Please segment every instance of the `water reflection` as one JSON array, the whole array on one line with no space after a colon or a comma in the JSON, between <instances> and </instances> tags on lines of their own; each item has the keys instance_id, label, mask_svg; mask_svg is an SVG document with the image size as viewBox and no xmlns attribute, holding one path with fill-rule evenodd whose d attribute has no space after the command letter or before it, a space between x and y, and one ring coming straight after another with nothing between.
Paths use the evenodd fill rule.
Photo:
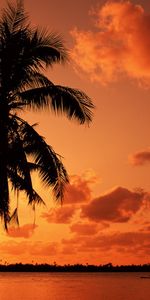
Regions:
<instances>
[{"instance_id":1,"label":"water reflection","mask_svg":"<svg viewBox=\"0 0 150 300\"><path fill-rule=\"evenodd\" d=\"M141 277L149 276L150 274L144 273L75 273L0 273L0 300L45 300L82 300L135 300L144 300L150 298L150 281L147 279L141 279Z\"/></svg>"}]
</instances>

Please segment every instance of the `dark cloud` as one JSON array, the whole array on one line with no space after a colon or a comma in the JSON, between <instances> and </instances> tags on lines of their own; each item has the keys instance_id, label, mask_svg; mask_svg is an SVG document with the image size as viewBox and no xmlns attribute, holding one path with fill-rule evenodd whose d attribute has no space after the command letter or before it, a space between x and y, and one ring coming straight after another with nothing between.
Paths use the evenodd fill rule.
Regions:
<instances>
[{"instance_id":1,"label":"dark cloud","mask_svg":"<svg viewBox=\"0 0 150 300\"><path fill-rule=\"evenodd\" d=\"M131 252L133 255L133 250L135 253L135 249L138 249L138 251L142 251L143 247L147 248L150 244L150 233L148 232L140 232L134 231L136 232L120 232L103 234L101 233L96 236L90 236L90 238L86 236L82 237L78 236L76 236L69 240L70 239L63 239L63 241L62 241L65 246L72 247L78 251L84 252L86 248L86 251L98 251L102 252L107 251L121 252L123 251L127 252Z\"/></svg>"},{"instance_id":2,"label":"dark cloud","mask_svg":"<svg viewBox=\"0 0 150 300\"><path fill-rule=\"evenodd\" d=\"M128 189L120 187L118 187L113 190L112 191L93 200L88 204L86 205L82 205L81 217L85 217L89 219L90 220L99 222L103 221L118 222L125 222L129 221L134 214L140 209L143 204L144 199L144 195L143 192L133 192L128 190Z\"/></svg>"},{"instance_id":3,"label":"dark cloud","mask_svg":"<svg viewBox=\"0 0 150 300\"><path fill-rule=\"evenodd\" d=\"M42 216L45 219L50 223L59 223L66 224L71 222L75 214L80 208L80 204L84 203L88 203L91 199L92 198L91 193L91 184L95 184L98 180L99 179L94 173L92 170L87 170L82 176L74 175L70 176L70 184L68 184L65 191L63 205L61 206L55 207L54 209L50 209L49 212L43 213Z\"/></svg>"},{"instance_id":4,"label":"dark cloud","mask_svg":"<svg viewBox=\"0 0 150 300\"><path fill-rule=\"evenodd\" d=\"M49 223L65 224L70 223L76 211L76 208L73 206L68 205L61 206L54 209L50 209L49 212L46 212L42 214L42 217Z\"/></svg>"},{"instance_id":5,"label":"dark cloud","mask_svg":"<svg viewBox=\"0 0 150 300\"><path fill-rule=\"evenodd\" d=\"M64 199L64 204L66 204L71 203L71 204L75 203L75 204L84 202L88 202L91 198L91 190L90 186L89 186L91 182L89 179L83 178L80 176L75 175L71 177L70 183L66 188Z\"/></svg>"},{"instance_id":6,"label":"dark cloud","mask_svg":"<svg viewBox=\"0 0 150 300\"><path fill-rule=\"evenodd\" d=\"M150 150L146 150L148 151L140 151L133 154L129 156L129 161L132 165L137 166L146 165L144 164L150 163Z\"/></svg>"},{"instance_id":7,"label":"dark cloud","mask_svg":"<svg viewBox=\"0 0 150 300\"><path fill-rule=\"evenodd\" d=\"M33 234L35 230L38 226L39 225L31 224L25 224L25 225L18 227L10 227L8 231L8 235L11 237L18 238L30 238Z\"/></svg>"},{"instance_id":8,"label":"dark cloud","mask_svg":"<svg viewBox=\"0 0 150 300\"><path fill-rule=\"evenodd\" d=\"M71 232L73 232L80 235L93 235L97 233L98 231L98 225L94 223L93 224L89 223L75 223L71 225L70 228Z\"/></svg>"}]
</instances>

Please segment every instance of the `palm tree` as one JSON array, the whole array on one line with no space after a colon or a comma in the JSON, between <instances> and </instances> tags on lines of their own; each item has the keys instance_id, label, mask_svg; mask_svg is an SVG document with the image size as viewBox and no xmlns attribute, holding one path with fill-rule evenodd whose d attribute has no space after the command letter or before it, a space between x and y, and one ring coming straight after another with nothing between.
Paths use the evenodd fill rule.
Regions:
<instances>
[{"instance_id":1,"label":"palm tree","mask_svg":"<svg viewBox=\"0 0 150 300\"><path fill-rule=\"evenodd\" d=\"M28 21L28 17L24 10L23 1L19 1L15 4L8 3L6 8L2 12L0 23L0 140L0 214L6 229L10 220L10 185L16 192L23 191L26 193L29 204L33 205L43 201L33 188L31 175L32 171L37 171L42 179L42 182L52 189L56 198L62 200L65 184L68 183L68 175L61 161L61 157L48 145L43 137L39 135L35 129L35 125L30 125L17 114L22 110L31 108L35 110L41 110L48 108L56 113L60 114L65 113L69 119L75 119L81 124L91 122L93 104L87 95L82 91L65 86L55 85L44 75L45 68L50 67L55 63L62 63L66 62L68 58L68 54L59 35L53 32L49 33L38 28L32 28ZM18 220L16 207L12 217Z\"/></svg>"}]
</instances>

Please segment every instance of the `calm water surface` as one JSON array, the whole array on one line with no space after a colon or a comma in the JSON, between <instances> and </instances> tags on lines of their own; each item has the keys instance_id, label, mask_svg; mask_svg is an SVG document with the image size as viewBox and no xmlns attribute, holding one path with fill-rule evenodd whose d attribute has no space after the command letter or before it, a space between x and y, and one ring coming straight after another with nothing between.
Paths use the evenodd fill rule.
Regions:
<instances>
[{"instance_id":1,"label":"calm water surface","mask_svg":"<svg viewBox=\"0 0 150 300\"><path fill-rule=\"evenodd\" d=\"M145 300L150 299L150 279L141 279L140 276L150 276L150 273L115 273L117 274L109 273L0 273L0 300L70 300L115 300Z\"/></svg>"}]
</instances>

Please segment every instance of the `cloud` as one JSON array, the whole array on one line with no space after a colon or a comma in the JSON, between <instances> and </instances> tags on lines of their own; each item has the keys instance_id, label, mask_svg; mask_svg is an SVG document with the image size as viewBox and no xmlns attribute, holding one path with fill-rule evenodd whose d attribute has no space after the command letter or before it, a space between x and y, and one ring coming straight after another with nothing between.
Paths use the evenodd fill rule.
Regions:
<instances>
[{"instance_id":1,"label":"cloud","mask_svg":"<svg viewBox=\"0 0 150 300\"><path fill-rule=\"evenodd\" d=\"M81 175L74 175L70 176L70 184L68 184L65 191L63 205L55 208L56 209L50 209L49 212L45 213L42 214L42 217L46 219L48 223L58 223L67 224L71 222L75 214L80 208L80 204L87 203L91 200L92 197L91 186L92 185L98 182L99 182L99 177L95 175L94 171L92 170L87 170Z\"/></svg>"},{"instance_id":2,"label":"cloud","mask_svg":"<svg viewBox=\"0 0 150 300\"><path fill-rule=\"evenodd\" d=\"M140 151L133 154L129 156L129 161L132 165L136 166L140 166L146 164L146 163L150 163L150 150L146 150L148 151Z\"/></svg>"},{"instance_id":3,"label":"cloud","mask_svg":"<svg viewBox=\"0 0 150 300\"><path fill-rule=\"evenodd\" d=\"M122 255L123 252L130 253L130 255L132 255L136 253L136 257L141 253L145 252L144 248L146 245L146 247L150 246L150 240L149 242L150 237L150 233L143 232L139 232L135 231L136 232L119 232L111 234L104 235L100 235L96 237L95 237L90 241L86 240L83 245L83 247L87 247L89 250L92 249L92 245L95 245L95 248L99 249L101 251L112 251L117 252Z\"/></svg>"},{"instance_id":4,"label":"cloud","mask_svg":"<svg viewBox=\"0 0 150 300\"><path fill-rule=\"evenodd\" d=\"M70 228L71 232L76 233L78 235L89 236L97 234L98 232L105 229L109 227L109 224L105 222L104 222L100 224L89 222L91 223L84 223L78 222L80 223L75 223L70 226Z\"/></svg>"},{"instance_id":5,"label":"cloud","mask_svg":"<svg viewBox=\"0 0 150 300\"><path fill-rule=\"evenodd\" d=\"M26 254L24 253L28 252L28 243L26 242L21 242L19 243L12 240L8 242L1 242L0 247L0 253L5 254L10 254L11 256L14 255L16 256Z\"/></svg>"},{"instance_id":6,"label":"cloud","mask_svg":"<svg viewBox=\"0 0 150 300\"><path fill-rule=\"evenodd\" d=\"M148 232L142 232L133 231L129 232L124 232L106 233L108 234L101 233L96 236L90 237L90 239L86 236L82 237L78 237L76 236L69 240L70 239L63 239L63 244L69 247L77 248L76 249L76 251L82 251L80 252L88 251L113 251L117 251L121 253L123 251L121 250L127 251L132 253L136 249L142 251L144 246L146 247L150 246L150 233Z\"/></svg>"},{"instance_id":7,"label":"cloud","mask_svg":"<svg viewBox=\"0 0 150 300\"><path fill-rule=\"evenodd\" d=\"M96 182L97 178L94 174L90 175L89 173L86 173L81 176L75 175L74 175L70 177L70 183L66 188L64 199L64 204L73 203L78 204L76 203L88 202L91 198L91 191L90 184L92 184Z\"/></svg>"},{"instance_id":8,"label":"cloud","mask_svg":"<svg viewBox=\"0 0 150 300\"><path fill-rule=\"evenodd\" d=\"M71 232L78 233L76 234L83 235L92 235L96 234L98 229L98 225L94 223L93 224L87 223L74 223L71 227L70 225Z\"/></svg>"},{"instance_id":9,"label":"cloud","mask_svg":"<svg viewBox=\"0 0 150 300\"><path fill-rule=\"evenodd\" d=\"M150 43L150 15L145 12L141 5L137 5L125 0L126 1L108 1L102 6L96 9L94 13L95 23L95 27L93 30L85 31L75 28L71 33L74 40L74 46L72 50L72 57L76 64L80 69L88 74L92 80L98 81L104 84L117 80L121 76L126 76L130 78L135 79L149 85L150 83L150 57L149 53Z\"/></svg>"},{"instance_id":10,"label":"cloud","mask_svg":"<svg viewBox=\"0 0 150 300\"><path fill-rule=\"evenodd\" d=\"M54 209L50 209L49 212L45 213L42 214L42 217L49 223L66 224L70 223L76 211L76 208L73 206L67 205L69 206L62 206Z\"/></svg>"},{"instance_id":11,"label":"cloud","mask_svg":"<svg viewBox=\"0 0 150 300\"><path fill-rule=\"evenodd\" d=\"M21 259L23 254L23 256L27 254L29 255L29 259L33 258L33 256L43 256L41 257L47 256L56 255L58 251L58 244L54 242L45 242L45 243L41 241L31 242L28 241L16 242L12 240L8 242L1 242L0 247L0 253L4 253L13 256L11 255L16 256L20 255Z\"/></svg>"},{"instance_id":12,"label":"cloud","mask_svg":"<svg viewBox=\"0 0 150 300\"><path fill-rule=\"evenodd\" d=\"M30 254L30 255L35 256L53 256L53 255L55 256L58 252L58 243L54 242L48 242L44 243L40 242L36 242L31 245L30 245L28 250Z\"/></svg>"},{"instance_id":13,"label":"cloud","mask_svg":"<svg viewBox=\"0 0 150 300\"><path fill-rule=\"evenodd\" d=\"M35 230L38 226L39 225L31 224L25 224L25 225L18 227L10 227L8 231L8 235L11 237L20 238L30 238L33 234Z\"/></svg>"},{"instance_id":14,"label":"cloud","mask_svg":"<svg viewBox=\"0 0 150 300\"><path fill-rule=\"evenodd\" d=\"M144 205L144 199L145 195L144 192L140 191L134 192L128 190L128 189L122 187L118 187L113 190L112 191L93 200L88 204L86 205L82 205L81 217L85 217L89 219L90 220L98 222L106 221L115 222L125 222L129 221L134 214Z\"/></svg>"},{"instance_id":15,"label":"cloud","mask_svg":"<svg viewBox=\"0 0 150 300\"><path fill-rule=\"evenodd\" d=\"M142 231L146 232L148 231L149 233L150 231L150 224L149 226L145 226L141 228L140 227L140 231L141 231L144 232Z\"/></svg>"}]
</instances>

